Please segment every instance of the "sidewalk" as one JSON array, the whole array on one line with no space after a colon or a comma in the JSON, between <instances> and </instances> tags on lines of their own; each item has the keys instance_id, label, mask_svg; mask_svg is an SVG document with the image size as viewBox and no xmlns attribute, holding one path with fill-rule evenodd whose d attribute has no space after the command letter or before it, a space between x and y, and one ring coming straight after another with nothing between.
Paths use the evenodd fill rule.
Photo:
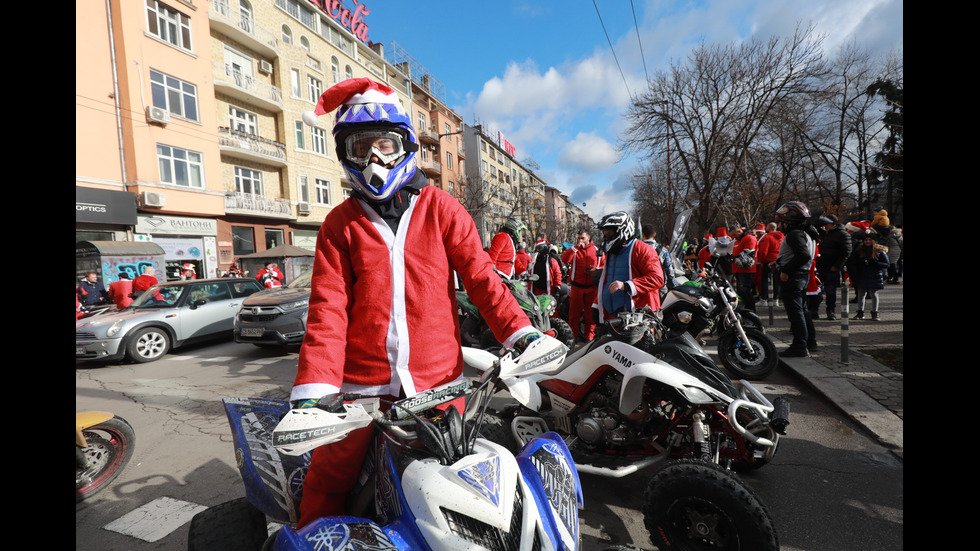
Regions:
<instances>
[{"instance_id":1,"label":"sidewalk","mask_svg":"<svg viewBox=\"0 0 980 551\"><path fill-rule=\"evenodd\" d=\"M879 307L880 321L871 321L869 312L865 312L866 320L847 320L845 329L844 320L826 321L825 303L821 304L818 319L814 320L819 349L808 358L780 358L780 368L794 373L836 405L855 422L876 436L881 444L891 449L899 458L903 458L903 421L904 417L903 374L886 367L861 351L879 348L903 348L903 284L886 284L885 289L879 291L880 303ZM792 339L784 308L780 305L772 309L772 324L770 324L770 307L758 306L756 310L776 344L778 352L787 348ZM848 305L849 316L854 317L856 303ZM838 317L841 318L842 305L838 296ZM853 290L849 289L849 300L854 298ZM846 335L846 342L841 338Z\"/></svg>"}]
</instances>

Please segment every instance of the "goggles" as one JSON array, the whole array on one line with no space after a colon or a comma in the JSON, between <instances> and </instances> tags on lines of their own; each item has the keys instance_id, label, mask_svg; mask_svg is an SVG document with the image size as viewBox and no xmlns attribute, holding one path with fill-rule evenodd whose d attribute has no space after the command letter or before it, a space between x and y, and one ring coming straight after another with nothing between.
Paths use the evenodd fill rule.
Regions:
<instances>
[{"instance_id":1,"label":"goggles","mask_svg":"<svg viewBox=\"0 0 980 551\"><path fill-rule=\"evenodd\" d=\"M404 142L405 138L397 132L382 130L363 130L351 134L344 139L347 160L361 166L367 166L371 161L371 156L376 156L382 165L386 165L406 154Z\"/></svg>"}]
</instances>

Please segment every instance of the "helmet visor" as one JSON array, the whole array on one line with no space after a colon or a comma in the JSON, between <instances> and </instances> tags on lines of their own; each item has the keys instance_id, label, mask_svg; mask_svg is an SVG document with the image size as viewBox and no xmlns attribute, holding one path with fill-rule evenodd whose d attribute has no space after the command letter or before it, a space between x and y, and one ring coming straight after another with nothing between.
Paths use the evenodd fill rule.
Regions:
<instances>
[{"instance_id":1,"label":"helmet visor","mask_svg":"<svg viewBox=\"0 0 980 551\"><path fill-rule=\"evenodd\" d=\"M404 137L397 132L381 130L364 130L351 133L345 139L346 160L361 166L367 166L371 161L372 156L376 156L382 165L386 165L405 155Z\"/></svg>"}]
</instances>

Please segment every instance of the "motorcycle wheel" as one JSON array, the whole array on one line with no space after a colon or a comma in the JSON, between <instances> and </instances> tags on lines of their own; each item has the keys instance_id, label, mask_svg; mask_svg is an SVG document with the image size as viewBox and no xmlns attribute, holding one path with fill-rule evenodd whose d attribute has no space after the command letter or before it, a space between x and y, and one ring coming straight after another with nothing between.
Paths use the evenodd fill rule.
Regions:
<instances>
[{"instance_id":1,"label":"motorcycle wheel","mask_svg":"<svg viewBox=\"0 0 980 551\"><path fill-rule=\"evenodd\" d=\"M761 318L758 314L750 310L743 308L736 309L736 313L743 327L753 327L758 329L765 334L766 331ZM724 318L724 329L730 328L731 324L727 317Z\"/></svg>"},{"instance_id":2,"label":"motorcycle wheel","mask_svg":"<svg viewBox=\"0 0 980 551\"><path fill-rule=\"evenodd\" d=\"M569 324L565 321L559 318L550 318L551 327L555 332L555 338L557 339L570 348L574 346L575 340L574 334Z\"/></svg>"},{"instance_id":3,"label":"motorcycle wheel","mask_svg":"<svg viewBox=\"0 0 980 551\"><path fill-rule=\"evenodd\" d=\"M751 380L761 380L768 376L776 367L778 363L778 358L775 346L772 340L768 335L753 327L743 327L746 335L753 348L754 354L748 353L737 332L730 331L721 336L718 340L717 349L718 355L724 367L739 378Z\"/></svg>"},{"instance_id":4,"label":"motorcycle wheel","mask_svg":"<svg viewBox=\"0 0 980 551\"><path fill-rule=\"evenodd\" d=\"M268 537L268 529L265 515L244 498L238 498L209 508L196 514L192 519L188 534L188 551L261 551Z\"/></svg>"},{"instance_id":5,"label":"motorcycle wheel","mask_svg":"<svg viewBox=\"0 0 980 551\"><path fill-rule=\"evenodd\" d=\"M754 491L734 474L713 463L697 460L683 459L671 462L654 474L645 490L643 507L644 521L652 542L660 549L671 549L684 551L719 550L735 550L774 551L779 549L778 538L770 513Z\"/></svg>"},{"instance_id":6,"label":"motorcycle wheel","mask_svg":"<svg viewBox=\"0 0 980 551\"><path fill-rule=\"evenodd\" d=\"M132 457L135 447L135 432L127 421L119 417L114 417L104 422L84 429L83 433L88 445L81 450L88 462L88 468L82 470L76 466L76 504L94 495L106 487L117 478Z\"/></svg>"}]
</instances>

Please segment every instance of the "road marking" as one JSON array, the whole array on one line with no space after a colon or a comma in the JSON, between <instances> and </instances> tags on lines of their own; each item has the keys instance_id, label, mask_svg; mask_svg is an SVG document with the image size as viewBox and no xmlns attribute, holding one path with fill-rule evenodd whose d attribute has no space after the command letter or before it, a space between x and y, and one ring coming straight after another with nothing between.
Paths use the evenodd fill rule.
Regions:
<instances>
[{"instance_id":1,"label":"road marking","mask_svg":"<svg viewBox=\"0 0 980 551\"><path fill-rule=\"evenodd\" d=\"M132 511L103 527L108 530L137 538L149 542L155 542L165 537L192 519L195 514L208 508L200 505L167 497L163 497L152 501Z\"/></svg>"}]
</instances>

